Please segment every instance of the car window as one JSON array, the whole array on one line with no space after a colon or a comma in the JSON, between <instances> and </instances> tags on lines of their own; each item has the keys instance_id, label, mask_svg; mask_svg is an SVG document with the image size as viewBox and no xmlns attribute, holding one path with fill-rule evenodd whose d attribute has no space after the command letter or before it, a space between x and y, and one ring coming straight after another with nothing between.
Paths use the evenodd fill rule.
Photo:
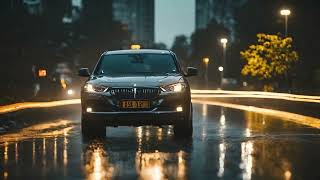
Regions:
<instances>
[{"instance_id":1,"label":"car window","mask_svg":"<svg viewBox=\"0 0 320 180\"><path fill-rule=\"evenodd\" d=\"M104 55L101 60L100 64L95 73L98 75L114 76L121 75L152 75L156 74L157 75L162 74L173 73L177 73L177 68L173 58L170 54L119 54L117 55Z\"/></svg>"}]
</instances>

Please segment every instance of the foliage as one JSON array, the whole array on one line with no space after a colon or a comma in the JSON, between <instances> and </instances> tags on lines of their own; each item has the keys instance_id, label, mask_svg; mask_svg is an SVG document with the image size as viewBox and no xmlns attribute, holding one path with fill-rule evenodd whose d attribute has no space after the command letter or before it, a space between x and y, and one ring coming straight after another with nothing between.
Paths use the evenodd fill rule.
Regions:
<instances>
[{"instance_id":1,"label":"foliage","mask_svg":"<svg viewBox=\"0 0 320 180\"><path fill-rule=\"evenodd\" d=\"M223 25L218 23L214 20L204 29L199 29L195 31L192 35L191 39L192 55L192 59L195 61L202 63L203 62L198 60L200 60L204 57L208 57L212 59L214 59L215 63L213 64L221 64L222 55L222 47L220 42L220 38L225 37L229 37L230 32Z\"/></svg>"},{"instance_id":2,"label":"foliage","mask_svg":"<svg viewBox=\"0 0 320 180\"><path fill-rule=\"evenodd\" d=\"M189 58L190 45L188 41L188 38L184 35L178 35L180 36L176 36L172 47L171 50L176 53L176 54L180 60L183 66L186 66Z\"/></svg>"},{"instance_id":3,"label":"foliage","mask_svg":"<svg viewBox=\"0 0 320 180\"><path fill-rule=\"evenodd\" d=\"M205 28L200 28L195 30L190 39L190 52L189 57L188 66L192 66L198 68L199 74L193 82L200 87L204 85L205 81L206 72L206 68L208 68L208 76L209 86L220 86L220 72L216 69L222 64L223 56L223 48L220 42L220 38L225 37L229 37L230 33L228 29L220 22L213 19ZM209 58L210 61L207 66L203 62L203 58Z\"/></svg>"},{"instance_id":4,"label":"foliage","mask_svg":"<svg viewBox=\"0 0 320 180\"><path fill-rule=\"evenodd\" d=\"M167 44L162 43L162 42L158 43L154 43L152 47L154 49L158 49L167 50L168 49L166 45Z\"/></svg>"},{"instance_id":5,"label":"foliage","mask_svg":"<svg viewBox=\"0 0 320 180\"><path fill-rule=\"evenodd\" d=\"M261 80L269 80L273 78L284 76L291 68L294 63L298 61L299 57L297 52L293 50L292 44L293 40L289 37L287 38L283 38L277 35L257 34L258 41L256 45L250 45L248 49L244 51L240 52L241 58L248 62L246 64L241 71L242 75L255 77Z\"/></svg>"}]
</instances>

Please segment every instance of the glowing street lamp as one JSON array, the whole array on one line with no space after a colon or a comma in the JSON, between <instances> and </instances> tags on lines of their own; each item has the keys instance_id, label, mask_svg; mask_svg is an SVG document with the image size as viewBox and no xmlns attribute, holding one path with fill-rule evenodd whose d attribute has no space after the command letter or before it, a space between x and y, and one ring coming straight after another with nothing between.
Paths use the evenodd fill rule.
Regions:
<instances>
[{"instance_id":1,"label":"glowing street lamp","mask_svg":"<svg viewBox=\"0 0 320 180\"><path fill-rule=\"evenodd\" d=\"M223 59L222 66L219 67L219 71L221 72L221 79L220 84L221 82L221 89L222 87L222 83L224 76L224 70L223 72L225 65L226 67L226 52L228 40L227 38L221 38L220 41L223 47Z\"/></svg>"},{"instance_id":2,"label":"glowing street lamp","mask_svg":"<svg viewBox=\"0 0 320 180\"><path fill-rule=\"evenodd\" d=\"M282 9L281 11L280 9L280 14L285 17L285 35L287 38L288 32L288 17L291 13L292 12L288 9Z\"/></svg>"},{"instance_id":3,"label":"glowing street lamp","mask_svg":"<svg viewBox=\"0 0 320 180\"><path fill-rule=\"evenodd\" d=\"M291 13L292 12L288 9L284 9L280 11L280 14L285 16L289 16Z\"/></svg>"},{"instance_id":4,"label":"glowing street lamp","mask_svg":"<svg viewBox=\"0 0 320 180\"><path fill-rule=\"evenodd\" d=\"M203 62L205 65L205 78L206 86L208 89L208 66L210 59L208 57L204 57L206 58L203 58Z\"/></svg>"},{"instance_id":5,"label":"glowing street lamp","mask_svg":"<svg viewBox=\"0 0 320 180\"><path fill-rule=\"evenodd\" d=\"M208 64L210 60L207 56L206 58L203 58L203 61L205 65L209 65Z\"/></svg>"},{"instance_id":6,"label":"glowing street lamp","mask_svg":"<svg viewBox=\"0 0 320 180\"><path fill-rule=\"evenodd\" d=\"M228 39L224 38L220 39L220 41L223 45L224 48L226 48L226 44L228 43Z\"/></svg>"}]
</instances>

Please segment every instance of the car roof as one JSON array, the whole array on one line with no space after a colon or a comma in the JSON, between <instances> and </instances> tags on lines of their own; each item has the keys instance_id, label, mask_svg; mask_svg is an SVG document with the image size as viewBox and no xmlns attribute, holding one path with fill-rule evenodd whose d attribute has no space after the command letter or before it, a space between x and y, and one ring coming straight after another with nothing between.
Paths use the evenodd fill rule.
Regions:
<instances>
[{"instance_id":1,"label":"car roof","mask_svg":"<svg viewBox=\"0 0 320 180\"><path fill-rule=\"evenodd\" d=\"M103 55L118 54L149 54L147 53L152 54L171 54L172 52L168 50L164 50L152 49L141 49L137 50L122 50L108 51L104 52Z\"/></svg>"}]
</instances>

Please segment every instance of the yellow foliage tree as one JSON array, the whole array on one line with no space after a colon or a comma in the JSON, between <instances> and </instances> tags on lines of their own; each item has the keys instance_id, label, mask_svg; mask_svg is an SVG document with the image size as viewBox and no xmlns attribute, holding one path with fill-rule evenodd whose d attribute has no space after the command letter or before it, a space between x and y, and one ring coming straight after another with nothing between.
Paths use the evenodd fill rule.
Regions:
<instances>
[{"instance_id":1,"label":"yellow foliage tree","mask_svg":"<svg viewBox=\"0 0 320 180\"><path fill-rule=\"evenodd\" d=\"M269 80L273 78L284 76L288 72L292 66L294 62L298 61L299 57L297 52L293 50L292 44L293 40L289 37L285 38L275 35L257 34L258 41L256 45L250 45L248 49L244 51L240 52L241 58L245 60L246 63L241 72L243 76L249 76L258 78L260 80Z\"/></svg>"}]
</instances>

